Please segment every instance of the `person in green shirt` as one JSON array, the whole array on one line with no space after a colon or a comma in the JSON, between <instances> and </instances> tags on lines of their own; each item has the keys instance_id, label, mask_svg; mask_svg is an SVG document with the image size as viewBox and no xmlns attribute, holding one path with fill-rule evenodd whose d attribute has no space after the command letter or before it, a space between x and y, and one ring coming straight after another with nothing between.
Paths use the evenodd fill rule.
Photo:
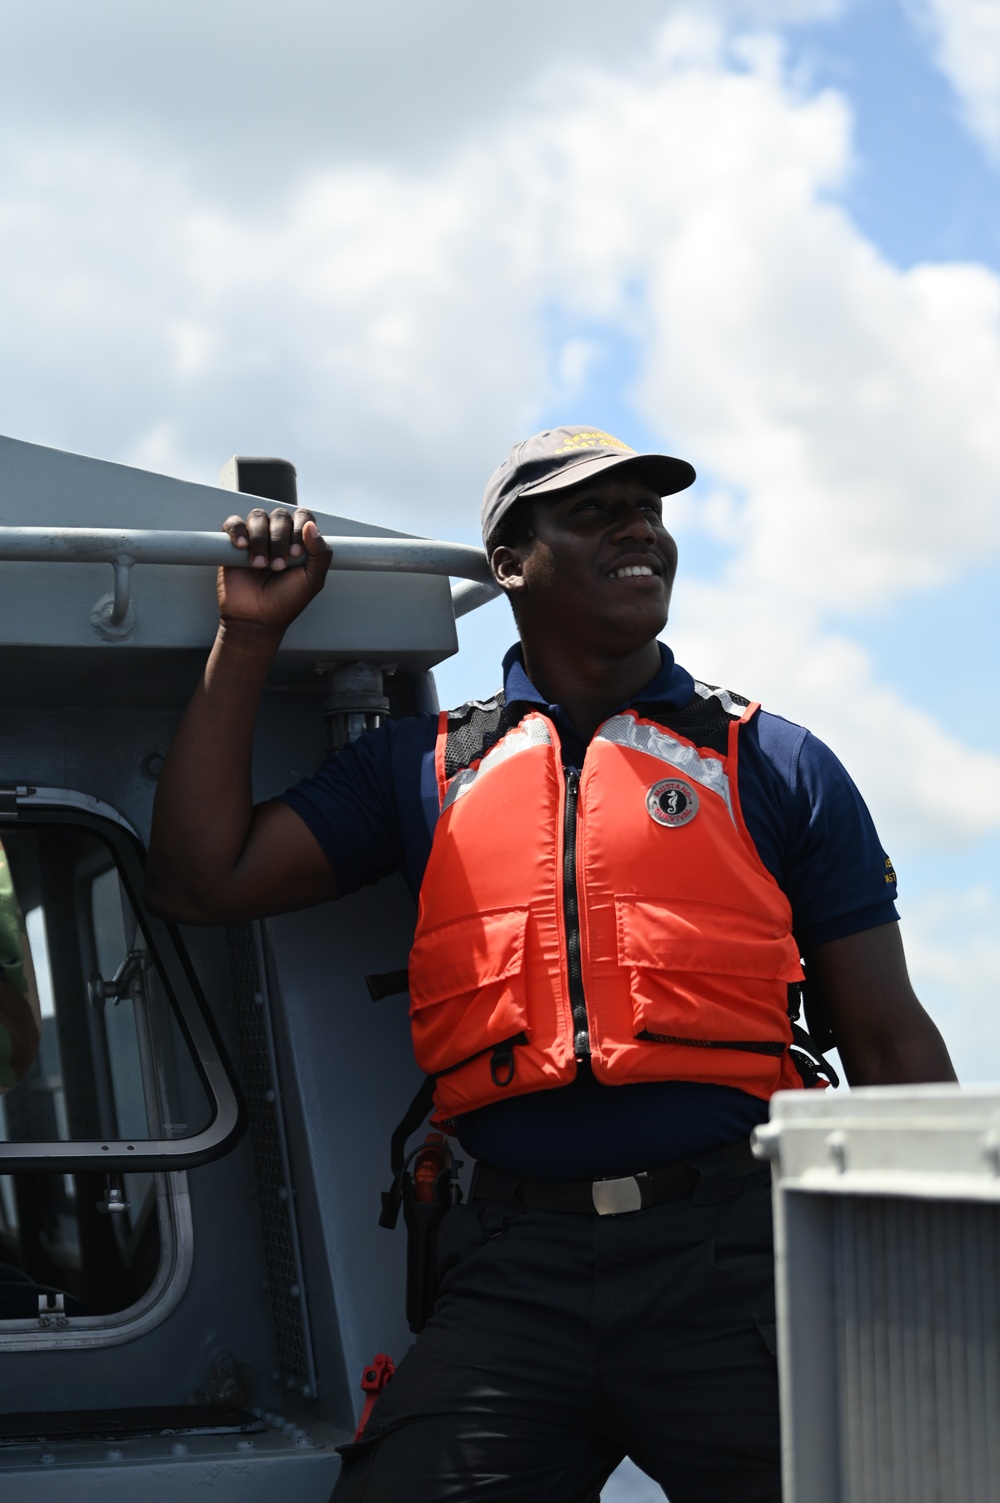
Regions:
<instances>
[{"instance_id":1,"label":"person in green shirt","mask_svg":"<svg viewBox=\"0 0 1000 1503\"><path fill-rule=\"evenodd\" d=\"M29 943L4 848L0 842L0 1093L9 1090L21 1080L35 1058L40 1040L41 1018Z\"/></svg>"}]
</instances>

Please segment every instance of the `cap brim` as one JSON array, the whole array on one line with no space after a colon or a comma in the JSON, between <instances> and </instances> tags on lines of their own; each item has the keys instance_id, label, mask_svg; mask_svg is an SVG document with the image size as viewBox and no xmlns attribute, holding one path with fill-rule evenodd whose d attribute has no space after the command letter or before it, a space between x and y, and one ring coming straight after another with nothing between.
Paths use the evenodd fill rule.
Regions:
<instances>
[{"instance_id":1,"label":"cap brim","mask_svg":"<svg viewBox=\"0 0 1000 1503\"><path fill-rule=\"evenodd\" d=\"M674 457L654 453L636 454L606 455L583 458L541 481L521 487L517 494L536 496L564 490L611 471L626 471L647 482L662 496L673 494L690 486L696 478L696 472L688 462Z\"/></svg>"}]
</instances>

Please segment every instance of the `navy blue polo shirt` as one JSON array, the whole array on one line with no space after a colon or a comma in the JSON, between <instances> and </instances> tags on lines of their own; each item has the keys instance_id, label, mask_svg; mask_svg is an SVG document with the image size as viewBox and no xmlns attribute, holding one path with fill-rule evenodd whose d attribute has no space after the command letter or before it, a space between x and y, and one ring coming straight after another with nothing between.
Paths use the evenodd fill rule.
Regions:
<instances>
[{"instance_id":1,"label":"navy blue polo shirt","mask_svg":"<svg viewBox=\"0 0 1000 1503\"><path fill-rule=\"evenodd\" d=\"M741 733L737 786L745 822L762 860L790 900L795 935L801 950L896 920L895 877L860 793L835 755L806 729L763 711ZM590 1178L655 1168L743 1140L767 1115L767 1103L736 1088L689 1082L659 1082L610 1087L599 1084L587 1071L568 1086L504 1100L458 1118L457 1137L468 1153L520 1174L554 1178ZM284 795L284 801L303 819L323 849L344 894L400 870L414 894L418 893L439 813L434 762L437 716L427 713L388 723L348 746ZM503 659L506 699L542 708L558 728L565 765L582 768L587 745L561 705L548 703L527 677L518 644ZM685 707L694 695L693 679L662 643L658 675L631 701Z\"/></svg>"}]
</instances>

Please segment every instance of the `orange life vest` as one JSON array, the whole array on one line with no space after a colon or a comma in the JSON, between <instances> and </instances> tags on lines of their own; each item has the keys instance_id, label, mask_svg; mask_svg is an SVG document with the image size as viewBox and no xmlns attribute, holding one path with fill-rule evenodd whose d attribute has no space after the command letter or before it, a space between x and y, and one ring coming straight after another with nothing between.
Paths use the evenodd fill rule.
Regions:
<instances>
[{"instance_id":1,"label":"orange life vest","mask_svg":"<svg viewBox=\"0 0 1000 1503\"><path fill-rule=\"evenodd\" d=\"M589 1055L595 1078L609 1085L648 1081L683 1080L734 1086L760 1098L803 1083L790 1054L789 985L803 979L788 899L760 859L740 812L737 783L739 732L759 708L699 684L699 693L725 705L725 724L714 749L628 709L602 724L587 749L582 775L563 770L556 727L537 710L503 721L503 697L471 708L492 714L492 735L472 735L460 712L442 713L436 749L441 810L421 891L418 922L409 968L413 1040L418 1064L434 1077L437 1122L512 1095L561 1086L575 1078L578 1058Z\"/></svg>"}]
</instances>

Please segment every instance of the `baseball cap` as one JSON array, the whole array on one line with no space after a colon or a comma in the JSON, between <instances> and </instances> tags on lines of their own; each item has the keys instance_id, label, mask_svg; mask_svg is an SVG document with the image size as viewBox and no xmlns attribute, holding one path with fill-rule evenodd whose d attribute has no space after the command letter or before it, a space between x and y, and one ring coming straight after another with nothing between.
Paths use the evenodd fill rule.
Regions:
<instances>
[{"instance_id":1,"label":"baseball cap","mask_svg":"<svg viewBox=\"0 0 1000 1503\"><path fill-rule=\"evenodd\" d=\"M579 424L547 429L514 445L506 458L492 474L485 490L481 512L484 543L499 521L521 497L548 494L615 470L640 478L664 497L691 486L697 474L688 462L662 454L637 451L605 431Z\"/></svg>"}]
</instances>

